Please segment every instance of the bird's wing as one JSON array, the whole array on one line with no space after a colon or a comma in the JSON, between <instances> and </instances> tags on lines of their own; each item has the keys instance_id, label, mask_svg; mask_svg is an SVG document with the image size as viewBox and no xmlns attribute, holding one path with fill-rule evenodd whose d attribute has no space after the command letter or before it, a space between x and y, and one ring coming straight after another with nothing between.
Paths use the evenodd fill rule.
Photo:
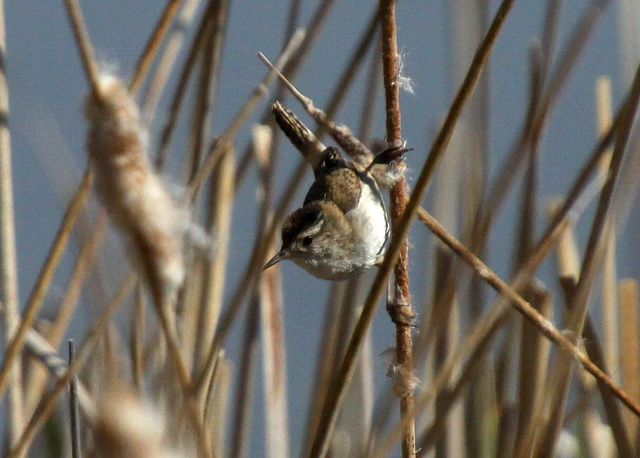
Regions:
<instances>
[{"instance_id":1,"label":"bird's wing","mask_svg":"<svg viewBox=\"0 0 640 458\"><path fill-rule=\"evenodd\" d=\"M335 203L340 210L345 214L356 207L358 205L362 192L362 181L355 171L348 167L335 169L326 175L319 175L309 190L305 198L304 205L319 200L326 200Z\"/></svg>"}]
</instances>

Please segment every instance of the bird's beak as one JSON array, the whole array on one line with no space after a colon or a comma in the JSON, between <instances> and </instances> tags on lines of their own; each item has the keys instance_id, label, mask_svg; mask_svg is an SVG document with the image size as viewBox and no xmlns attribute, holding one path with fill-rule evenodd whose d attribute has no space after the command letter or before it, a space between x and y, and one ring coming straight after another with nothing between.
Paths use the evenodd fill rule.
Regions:
<instances>
[{"instance_id":1,"label":"bird's beak","mask_svg":"<svg viewBox=\"0 0 640 458\"><path fill-rule=\"evenodd\" d=\"M262 270L264 271L265 270L271 267L282 260L287 258L289 256L289 252L283 249L282 249L272 258L265 264Z\"/></svg>"}]
</instances>

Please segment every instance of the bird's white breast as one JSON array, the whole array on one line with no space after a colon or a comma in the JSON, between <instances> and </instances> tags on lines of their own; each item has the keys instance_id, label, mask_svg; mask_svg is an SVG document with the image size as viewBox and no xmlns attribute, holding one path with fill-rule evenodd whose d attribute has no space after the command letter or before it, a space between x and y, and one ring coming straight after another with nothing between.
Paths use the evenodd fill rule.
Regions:
<instances>
[{"instance_id":1,"label":"bird's white breast","mask_svg":"<svg viewBox=\"0 0 640 458\"><path fill-rule=\"evenodd\" d=\"M385 207L381 200L380 194L369 185L365 185L362 192L359 203L354 209L346 213L346 215L351 224L360 243L360 252L362 263L369 266L377 262L382 254L382 249L386 241L388 233L388 222Z\"/></svg>"}]
</instances>

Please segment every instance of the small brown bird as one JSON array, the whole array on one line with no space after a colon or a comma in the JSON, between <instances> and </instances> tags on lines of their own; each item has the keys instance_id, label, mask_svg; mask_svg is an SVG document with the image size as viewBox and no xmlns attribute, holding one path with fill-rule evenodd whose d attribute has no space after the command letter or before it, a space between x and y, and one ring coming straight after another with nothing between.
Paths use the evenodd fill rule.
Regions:
<instances>
[{"instance_id":1,"label":"small brown bird","mask_svg":"<svg viewBox=\"0 0 640 458\"><path fill-rule=\"evenodd\" d=\"M331 280L342 280L361 273L382 259L390 228L385 204L377 184L368 171L358 171L352 163L344 160L339 150L329 146L324 151L315 173L315 180L308 192L302 207L287 217L282 229L282 248L264 267L263 271L284 259L290 259L315 277Z\"/></svg>"}]
</instances>

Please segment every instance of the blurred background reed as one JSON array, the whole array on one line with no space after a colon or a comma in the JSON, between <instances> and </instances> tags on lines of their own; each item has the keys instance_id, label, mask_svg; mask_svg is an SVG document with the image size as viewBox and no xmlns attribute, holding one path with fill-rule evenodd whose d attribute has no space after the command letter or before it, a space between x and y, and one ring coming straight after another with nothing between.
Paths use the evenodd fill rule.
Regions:
<instances>
[{"instance_id":1,"label":"blurred background reed","mask_svg":"<svg viewBox=\"0 0 640 458\"><path fill-rule=\"evenodd\" d=\"M329 387L335 378L376 271L340 284L317 280L288 262L262 275L259 258L280 244L271 221L300 205L313 175L271 119L270 102L280 100L315 131L316 124L276 80L265 97L253 93L269 71L256 56L259 50L275 62L297 27L307 34L283 71L305 95L369 146L385 137L385 115L376 2L198 0L82 2L89 32L100 63L130 83L149 129L150 158L176 193L185 188L214 151L211 171L194 200L192 216L214 239L212 254L188 247L188 273L177 307L181 350L198 390L193 398L204 429L194 428L187 396L180 390L145 283L134 277L123 243L107 222L86 179L84 100L89 91L63 2L10 2L4 11L9 108L9 129L0 131L2 186L11 165L14 199L2 189L3 343L2 371L11 366L2 384L2 453L18 456L70 456L73 440L66 381L69 339L74 339L78 374L79 438L81 453L102 456L159 456L172 450L191 457L208 442L214 456L283 456L309 454ZM508 283L517 280L519 294L570 338L634 400L640 401L640 317L637 281L640 214L635 210L639 171L638 136L622 108L633 100L632 86L639 60L638 0L520 0L515 3L439 165L423 207ZM501 297L418 221L410 231L411 296L417 317L414 338L417 455L451 457L502 456L638 456L640 444L639 418L515 310L496 317ZM486 0L406 1L397 3L398 40L404 77L410 78L413 92L401 91L402 136L414 150L407 155L407 182L411 189L500 3ZM329 441L331 456L402 456L399 435L400 410L393 386L395 327L383 309L378 310ZM530 260L577 182L577 202L540 263ZM140 59L163 17L167 26L147 70ZM11 357L11 332L26 319L24 346ZM15 221L6 207L14 201ZM248 116L233 124L245 108ZM12 252L18 256L14 277Z\"/></svg>"}]
</instances>

